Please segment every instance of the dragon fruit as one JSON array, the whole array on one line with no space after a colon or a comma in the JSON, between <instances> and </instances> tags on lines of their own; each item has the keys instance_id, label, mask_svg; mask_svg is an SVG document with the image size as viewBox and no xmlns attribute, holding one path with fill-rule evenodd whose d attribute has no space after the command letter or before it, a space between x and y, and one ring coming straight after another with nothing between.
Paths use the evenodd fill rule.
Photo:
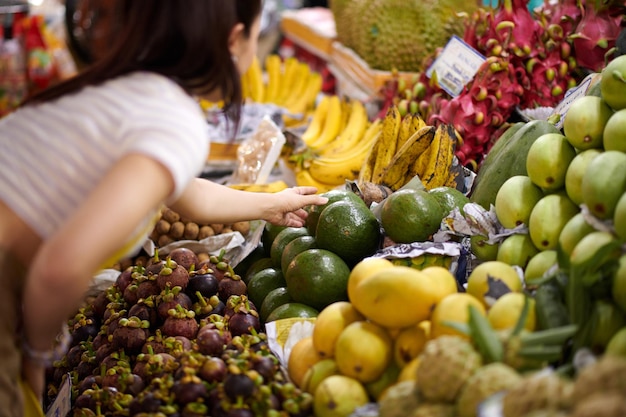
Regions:
<instances>
[{"instance_id":1,"label":"dragon fruit","mask_svg":"<svg viewBox=\"0 0 626 417\"><path fill-rule=\"evenodd\" d=\"M614 47L617 38L620 32L619 20L609 12L608 8L594 10L592 6L586 4L582 18L576 28L576 33L572 36L575 55L579 65L590 70L597 72L601 70L605 65L605 56L610 49Z\"/></svg>"},{"instance_id":2,"label":"dragon fruit","mask_svg":"<svg viewBox=\"0 0 626 417\"><path fill-rule=\"evenodd\" d=\"M523 90L517 82L514 68L508 60L498 57L489 57L480 67L476 76L460 95L448 101L443 101L440 112L431 116L428 120L428 124L452 124L463 138L463 143L456 152L456 156L463 165L476 166L490 146L494 132L498 130L512 114L515 108L520 102Z\"/></svg>"}]
</instances>

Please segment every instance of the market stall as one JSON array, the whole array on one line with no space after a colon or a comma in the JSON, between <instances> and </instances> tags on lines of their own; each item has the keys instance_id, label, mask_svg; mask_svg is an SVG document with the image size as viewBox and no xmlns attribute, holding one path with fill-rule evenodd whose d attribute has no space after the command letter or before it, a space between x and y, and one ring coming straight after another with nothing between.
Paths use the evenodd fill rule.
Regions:
<instances>
[{"instance_id":1,"label":"market stall","mask_svg":"<svg viewBox=\"0 0 626 417\"><path fill-rule=\"evenodd\" d=\"M275 28L281 36L275 48L265 48L241 79L246 105L235 144L226 139L221 104L198 100L205 111L213 144L204 176L249 192L273 192L295 185L313 185L330 200L323 206L309 207L304 227L279 227L257 221L228 224L195 224L166 208L141 252L99 272L82 308L67 320L73 341L66 356L48 371L46 405L50 415L72 416L447 417L614 417L626 415L626 230L626 12L622 2L547 2L531 9L525 0L504 0L493 6L456 1L335 0L327 7L283 9Z\"/></svg>"}]
</instances>

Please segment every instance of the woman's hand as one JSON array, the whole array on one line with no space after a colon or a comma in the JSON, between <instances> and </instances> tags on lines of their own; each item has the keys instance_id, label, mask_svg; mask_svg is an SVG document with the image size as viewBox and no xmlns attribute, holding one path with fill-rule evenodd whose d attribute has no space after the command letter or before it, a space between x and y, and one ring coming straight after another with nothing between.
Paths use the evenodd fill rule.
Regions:
<instances>
[{"instance_id":1,"label":"woman's hand","mask_svg":"<svg viewBox=\"0 0 626 417\"><path fill-rule=\"evenodd\" d=\"M314 193L318 190L314 187L301 186L286 189L274 194L277 201L275 205L274 210L270 212L265 220L271 223L279 226L296 227L300 227L304 226L307 213L303 208L310 205L322 205L327 203L328 199Z\"/></svg>"}]
</instances>

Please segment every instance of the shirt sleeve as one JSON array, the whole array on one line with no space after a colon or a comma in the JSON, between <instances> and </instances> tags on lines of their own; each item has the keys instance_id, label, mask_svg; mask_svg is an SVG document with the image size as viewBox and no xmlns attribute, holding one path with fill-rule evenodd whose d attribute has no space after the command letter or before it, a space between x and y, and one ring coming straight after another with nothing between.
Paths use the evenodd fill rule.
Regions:
<instances>
[{"instance_id":1,"label":"shirt sleeve","mask_svg":"<svg viewBox=\"0 0 626 417\"><path fill-rule=\"evenodd\" d=\"M127 132L127 153L140 153L155 159L166 167L170 172L175 185L173 192L168 199L167 203L174 202L182 193L189 182L201 173L208 157L209 147L209 135L207 123L200 110L194 108L170 107L160 112L150 112L142 111L135 115Z\"/></svg>"}]
</instances>

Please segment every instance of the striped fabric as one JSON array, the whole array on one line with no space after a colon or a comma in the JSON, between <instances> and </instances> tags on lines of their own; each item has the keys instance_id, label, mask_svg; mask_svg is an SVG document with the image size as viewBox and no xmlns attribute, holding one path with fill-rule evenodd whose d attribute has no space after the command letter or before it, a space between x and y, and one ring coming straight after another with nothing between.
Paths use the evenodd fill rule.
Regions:
<instances>
[{"instance_id":1,"label":"striped fabric","mask_svg":"<svg viewBox=\"0 0 626 417\"><path fill-rule=\"evenodd\" d=\"M156 74L138 72L107 82L100 86L86 88L82 92L31 108L26 107L0 120L0 198L26 221L44 239L51 235L97 184L100 179L120 158L129 153L142 153L158 160L171 171L176 187L170 201L179 196L188 182L200 173L207 158L209 145L207 123L198 104L171 80ZM148 223L137 228L144 232Z\"/></svg>"}]
</instances>

